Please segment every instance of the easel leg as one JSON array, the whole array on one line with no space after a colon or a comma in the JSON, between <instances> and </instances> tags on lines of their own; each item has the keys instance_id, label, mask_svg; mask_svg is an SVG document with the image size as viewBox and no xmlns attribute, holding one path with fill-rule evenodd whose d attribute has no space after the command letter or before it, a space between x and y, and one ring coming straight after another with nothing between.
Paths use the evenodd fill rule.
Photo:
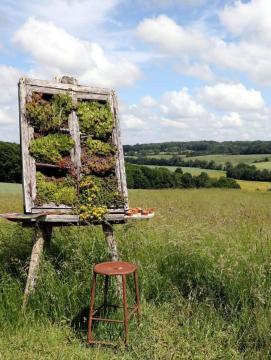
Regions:
<instances>
[{"instance_id":1,"label":"easel leg","mask_svg":"<svg viewBox=\"0 0 271 360\"><path fill-rule=\"evenodd\" d=\"M22 308L24 311L27 305L30 294L33 292L38 274L39 268L40 263L44 247L45 241L49 242L52 232L52 228L39 225L35 226L35 237L34 244L32 250L29 268L27 280L24 295Z\"/></svg>"},{"instance_id":2,"label":"easel leg","mask_svg":"<svg viewBox=\"0 0 271 360\"><path fill-rule=\"evenodd\" d=\"M119 254L118 252L116 239L115 239L112 225L107 223L103 223L102 226L105 237L107 244L109 253L112 261L119 261ZM121 276L117 276L117 288L116 286L117 294L118 298L121 298L122 294L122 281Z\"/></svg>"}]
</instances>

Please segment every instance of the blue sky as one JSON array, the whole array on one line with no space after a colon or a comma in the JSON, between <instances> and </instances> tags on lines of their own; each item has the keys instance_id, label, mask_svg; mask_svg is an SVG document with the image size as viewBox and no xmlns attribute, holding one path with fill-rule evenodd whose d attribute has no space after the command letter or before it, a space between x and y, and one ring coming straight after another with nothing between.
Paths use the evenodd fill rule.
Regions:
<instances>
[{"instance_id":1,"label":"blue sky","mask_svg":"<svg viewBox=\"0 0 271 360\"><path fill-rule=\"evenodd\" d=\"M57 75L71 75L77 77L80 83L117 89L119 96L123 143L134 143L168 141L209 140L269 140L271 107L270 93L271 77L271 9L269 0L234 1L182 0L105 0L96 1L82 0L25 0L21 2L13 0L0 0L0 140L19 141L17 97L17 84L19 77L24 76L45 79L50 79Z\"/></svg>"}]
</instances>

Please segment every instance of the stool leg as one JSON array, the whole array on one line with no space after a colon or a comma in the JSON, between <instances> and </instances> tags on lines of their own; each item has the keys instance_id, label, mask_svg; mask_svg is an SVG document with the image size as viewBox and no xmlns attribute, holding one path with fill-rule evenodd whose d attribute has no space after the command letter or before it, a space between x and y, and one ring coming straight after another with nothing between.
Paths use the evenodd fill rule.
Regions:
<instances>
[{"instance_id":1,"label":"stool leg","mask_svg":"<svg viewBox=\"0 0 271 360\"><path fill-rule=\"evenodd\" d=\"M125 332L124 339L124 343L127 344L128 340L128 314L127 301L126 284L126 275L122 275L122 279L123 297L123 301L124 319L124 334Z\"/></svg>"},{"instance_id":2,"label":"stool leg","mask_svg":"<svg viewBox=\"0 0 271 360\"><path fill-rule=\"evenodd\" d=\"M135 299L137 310L136 310L138 321L139 323L140 319L140 299L139 294L138 279L138 275L137 270L135 270L134 275L135 294Z\"/></svg>"},{"instance_id":3,"label":"stool leg","mask_svg":"<svg viewBox=\"0 0 271 360\"><path fill-rule=\"evenodd\" d=\"M89 313L88 328L88 332L87 341L89 344L93 342L92 330L92 326L94 307L95 296L96 282L96 274L94 273L92 286L91 291L90 308Z\"/></svg>"},{"instance_id":4,"label":"stool leg","mask_svg":"<svg viewBox=\"0 0 271 360\"><path fill-rule=\"evenodd\" d=\"M106 315L107 307L107 300L108 292L109 276L107 275L105 276L104 291L104 303L103 308L104 312L104 316Z\"/></svg>"}]
</instances>

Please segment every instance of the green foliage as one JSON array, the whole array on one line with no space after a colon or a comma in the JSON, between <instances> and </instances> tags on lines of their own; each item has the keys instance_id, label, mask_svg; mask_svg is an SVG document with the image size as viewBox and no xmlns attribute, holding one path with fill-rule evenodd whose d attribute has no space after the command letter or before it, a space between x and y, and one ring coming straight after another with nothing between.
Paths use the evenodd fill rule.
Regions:
<instances>
[{"instance_id":1,"label":"green foliage","mask_svg":"<svg viewBox=\"0 0 271 360\"><path fill-rule=\"evenodd\" d=\"M241 188L239 184L237 183L235 179L231 178L224 177L220 177L219 179L213 182L213 186L215 187L226 188L230 188L239 189Z\"/></svg>"},{"instance_id":2,"label":"green foliage","mask_svg":"<svg viewBox=\"0 0 271 360\"><path fill-rule=\"evenodd\" d=\"M90 135L96 138L101 139L107 139L111 135L113 128L114 124L113 115L108 105L109 104L103 104L93 101L88 102L84 101L79 103L77 107L77 115L79 119L80 129L82 132Z\"/></svg>"},{"instance_id":3,"label":"green foliage","mask_svg":"<svg viewBox=\"0 0 271 360\"><path fill-rule=\"evenodd\" d=\"M189 173L183 173L180 168L177 168L175 172L172 172L165 168L150 168L145 166L133 165L126 162L126 166L127 184L128 188L141 189L148 189L171 188L201 188L220 187L240 189L240 185L233 179L229 179L221 176L218 180L210 178L208 174L204 172L197 176L195 175L193 176Z\"/></svg>"},{"instance_id":4,"label":"green foliage","mask_svg":"<svg viewBox=\"0 0 271 360\"><path fill-rule=\"evenodd\" d=\"M19 144L0 141L0 182L21 182L21 163L20 152L20 148Z\"/></svg>"},{"instance_id":5,"label":"green foliage","mask_svg":"<svg viewBox=\"0 0 271 360\"><path fill-rule=\"evenodd\" d=\"M116 152L116 146L113 145L109 143L106 143L100 140L98 140L92 139L91 137L89 138L88 138L86 142L87 150L88 154L92 156L94 155L99 156L103 156L114 155Z\"/></svg>"},{"instance_id":6,"label":"green foliage","mask_svg":"<svg viewBox=\"0 0 271 360\"><path fill-rule=\"evenodd\" d=\"M71 96L67 93L53 95L52 99L48 101L43 98L41 94L37 93L34 93L31 101L26 104L26 116L32 126L38 131L43 132L54 131L60 128L68 119L68 117L73 108L72 104L72 100Z\"/></svg>"},{"instance_id":7,"label":"green foliage","mask_svg":"<svg viewBox=\"0 0 271 360\"><path fill-rule=\"evenodd\" d=\"M74 180L68 177L59 179L53 178L47 179L41 172L37 172L36 176L37 188L37 195L35 201L35 205L41 205L52 202L58 205L62 204L71 206L76 204L77 198L77 194L75 185Z\"/></svg>"},{"instance_id":8,"label":"green foliage","mask_svg":"<svg viewBox=\"0 0 271 360\"><path fill-rule=\"evenodd\" d=\"M97 221L101 220L103 216L108 212L108 208L119 208L123 206L123 199L118 191L116 179L112 176L101 178L94 176L85 176L80 183L80 194L79 198L80 208L80 218L84 221L90 221L92 220Z\"/></svg>"},{"instance_id":9,"label":"green foliage","mask_svg":"<svg viewBox=\"0 0 271 360\"><path fill-rule=\"evenodd\" d=\"M35 159L36 161L40 162L56 164L61 160L64 155L69 155L70 151L74 145L74 141L70 136L62 134L49 134L49 135L32 140L29 147L30 153Z\"/></svg>"}]
</instances>

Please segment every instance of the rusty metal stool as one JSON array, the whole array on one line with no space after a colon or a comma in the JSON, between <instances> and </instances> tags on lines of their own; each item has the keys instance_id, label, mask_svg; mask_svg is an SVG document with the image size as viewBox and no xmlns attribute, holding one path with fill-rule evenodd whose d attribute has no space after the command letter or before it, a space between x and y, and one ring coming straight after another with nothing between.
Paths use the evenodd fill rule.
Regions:
<instances>
[{"instance_id":1,"label":"rusty metal stool","mask_svg":"<svg viewBox=\"0 0 271 360\"><path fill-rule=\"evenodd\" d=\"M131 316L136 313L139 321L140 317L140 313L139 292L138 283L137 266L133 264L126 262L105 262L95 265L93 269L93 281L91 291L90 309L89 313L88 328L88 332L87 343L90 344L100 343L101 344L107 344L107 342L99 341L94 340L92 333L92 321L102 321L114 323L124 323L124 341L126 345L128 338L128 322ZM122 286L123 306L117 305L111 305L107 304L107 298L109 278L111 276L122 276ZM104 300L103 305L94 310L95 295L96 283L96 279L97 275L101 275L105 276L104 291ZM101 309L102 309L106 312L107 307L123 308L124 317L123 320L119 320L111 319L107 318L95 317L95 313ZM126 275L130 275L128 274L133 274L134 279L135 293L135 302L136 304L132 307L128 307L127 302L126 279ZM131 309L132 310L130 313L127 311Z\"/></svg>"}]
</instances>

